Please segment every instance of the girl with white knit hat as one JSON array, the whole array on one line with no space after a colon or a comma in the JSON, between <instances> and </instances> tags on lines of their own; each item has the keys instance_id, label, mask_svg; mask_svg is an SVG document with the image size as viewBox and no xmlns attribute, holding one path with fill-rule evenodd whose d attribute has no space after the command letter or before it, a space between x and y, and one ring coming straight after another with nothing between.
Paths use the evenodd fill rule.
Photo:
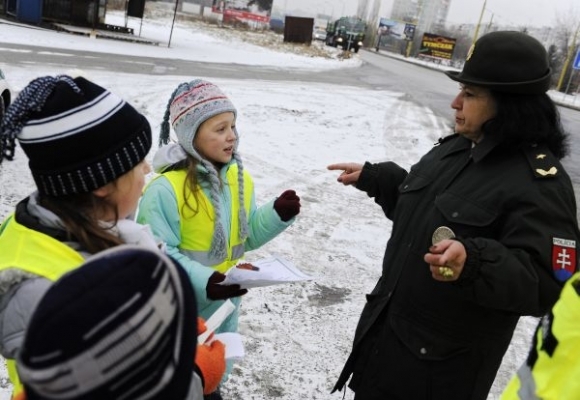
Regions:
<instances>
[{"instance_id":1,"label":"girl with white knit hat","mask_svg":"<svg viewBox=\"0 0 580 400\"><path fill-rule=\"evenodd\" d=\"M178 260L186 270L194 287L200 316L207 319L229 298L237 307L216 332L237 332L240 298L247 290L237 285L219 285L225 278L224 274L244 256L245 251L256 249L275 237L292 224L300 209L300 199L292 189L258 208L256 204L252 177L244 169L238 149L239 136L235 126L237 111L226 95L214 84L200 79L178 85L170 98L161 128L160 144L168 144L159 149L153 160L153 168L159 175L146 188L140 202L137 220L150 226L155 236L167 244L167 253ZM169 125L170 121L177 138L177 143L169 143ZM219 390L206 398L221 399ZM230 364L222 383L231 368Z\"/></svg>"}]
</instances>

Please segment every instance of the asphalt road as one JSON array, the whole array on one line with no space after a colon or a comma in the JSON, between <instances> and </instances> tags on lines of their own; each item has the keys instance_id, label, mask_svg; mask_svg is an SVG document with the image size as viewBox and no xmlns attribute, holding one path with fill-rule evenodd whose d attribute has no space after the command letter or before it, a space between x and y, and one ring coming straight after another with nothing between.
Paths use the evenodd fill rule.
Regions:
<instances>
[{"instance_id":1,"label":"asphalt road","mask_svg":"<svg viewBox=\"0 0 580 400\"><path fill-rule=\"evenodd\" d=\"M0 58L3 63L28 65L33 64L50 65L67 69L99 69L118 72L157 75L174 75L191 76L193 70L197 76L224 78L316 82L348 85L374 89L383 89L406 93L408 100L432 109L436 115L451 119L453 114L449 104L459 90L457 83L448 79L440 70L434 70L372 52L361 50L358 55L365 61L360 68L348 68L321 72L303 71L290 71L280 68L257 67L237 64L207 63L184 60L154 58L125 55L121 56L83 51L55 49L42 47L0 43ZM580 198L580 164L575 161L580 160L580 111L559 107L563 124L571 135L571 153L563 162L571 177L578 197Z\"/></svg>"}]
</instances>

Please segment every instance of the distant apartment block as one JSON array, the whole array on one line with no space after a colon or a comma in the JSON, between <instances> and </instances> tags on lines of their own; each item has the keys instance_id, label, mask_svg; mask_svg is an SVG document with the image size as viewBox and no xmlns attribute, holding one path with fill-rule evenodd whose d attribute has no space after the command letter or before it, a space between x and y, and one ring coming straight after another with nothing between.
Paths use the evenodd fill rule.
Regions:
<instances>
[{"instance_id":1,"label":"distant apartment block","mask_svg":"<svg viewBox=\"0 0 580 400\"><path fill-rule=\"evenodd\" d=\"M400 20L417 24L417 30L421 32L435 32L440 29L444 28L446 21L451 0L394 0L390 18L396 20Z\"/></svg>"}]
</instances>

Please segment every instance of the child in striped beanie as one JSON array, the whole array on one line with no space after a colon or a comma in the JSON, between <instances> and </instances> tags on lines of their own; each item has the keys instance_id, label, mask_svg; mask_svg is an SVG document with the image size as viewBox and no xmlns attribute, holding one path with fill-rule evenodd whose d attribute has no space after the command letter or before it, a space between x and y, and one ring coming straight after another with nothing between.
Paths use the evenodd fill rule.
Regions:
<instances>
[{"instance_id":1,"label":"child in striped beanie","mask_svg":"<svg viewBox=\"0 0 580 400\"><path fill-rule=\"evenodd\" d=\"M216 388L225 369L224 344L218 341L198 346L196 325L197 317L195 297L187 276L179 264L160 252L137 245L121 245L91 257L80 267L65 275L51 286L41 300L32 316L18 360L18 370L25 389L17 400L104 400L136 400L140 399L161 400L203 400L203 387ZM221 348L222 358L209 358L208 346Z\"/></svg>"},{"instance_id":2,"label":"child in striped beanie","mask_svg":"<svg viewBox=\"0 0 580 400\"><path fill-rule=\"evenodd\" d=\"M206 319L213 314L226 298L231 298L237 308L219 328L218 332L237 332L240 297L248 291L236 285L219 285L225 278L224 274L242 258L246 250L256 249L275 237L293 223L300 209L300 199L293 190L287 190L279 197L259 207L256 203L253 180L244 167L238 150L239 136L236 126L237 110L223 91L211 82L198 79L178 85L170 97L162 124L159 141L161 146L153 158L153 169L159 174L146 188L140 202L137 220L150 226L157 237L166 243L168 253L182 263L195 287L200 315ZM174 131L177 141L170 142L170 124ZM218 394L211 398L220 399Z\"/></svg>"},{"instance_id":3,"label":"child in striped beanie","mask_svg":"<svg viewBox=\"0 0 580 400\"><path fill-rule=\"evenodd\" d=\"M157 249L157 243L148 228L134 222L129 217L134 214L150 167L145 159L152 145L151 129L147 118L125 100L86 78L60 75L38 77L25 86L8 108L3 118L0 133L0 159L10 160L21 155L17 143L28 158L28 165L37 189L20 201L0 225L0 322L0 354L5 358L14 398L22 393L16 361L31 314L48 287L60 277L81 265L85 258L116 246L130 243Z\"/></svg>"}]
</instances>

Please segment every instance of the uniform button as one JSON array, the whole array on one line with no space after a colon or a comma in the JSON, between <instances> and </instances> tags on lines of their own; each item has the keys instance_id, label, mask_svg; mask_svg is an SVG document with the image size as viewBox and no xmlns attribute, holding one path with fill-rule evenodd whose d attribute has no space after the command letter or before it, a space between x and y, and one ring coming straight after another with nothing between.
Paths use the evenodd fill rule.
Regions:
<instances>
[{"instance_id":1,"label":"uniform button","mask_svg":"<svg viewBox=\"0 0 580 400\"><path fill-rule=\"evenodd\" d=\"M453 218L457 218L459 216L459 212L453 212L452 215Z\"/></svg>"},{"instance_id":2,"label":"uniform button","mask_svg":"<svg viewBox=\"0 0 580 400\"><path fill-rule=\"evenodd\" d=\"M420 351L421 354L425 355L427 352L428 351L424 348L421 348Z\"/></svg>"}]
</instances>

